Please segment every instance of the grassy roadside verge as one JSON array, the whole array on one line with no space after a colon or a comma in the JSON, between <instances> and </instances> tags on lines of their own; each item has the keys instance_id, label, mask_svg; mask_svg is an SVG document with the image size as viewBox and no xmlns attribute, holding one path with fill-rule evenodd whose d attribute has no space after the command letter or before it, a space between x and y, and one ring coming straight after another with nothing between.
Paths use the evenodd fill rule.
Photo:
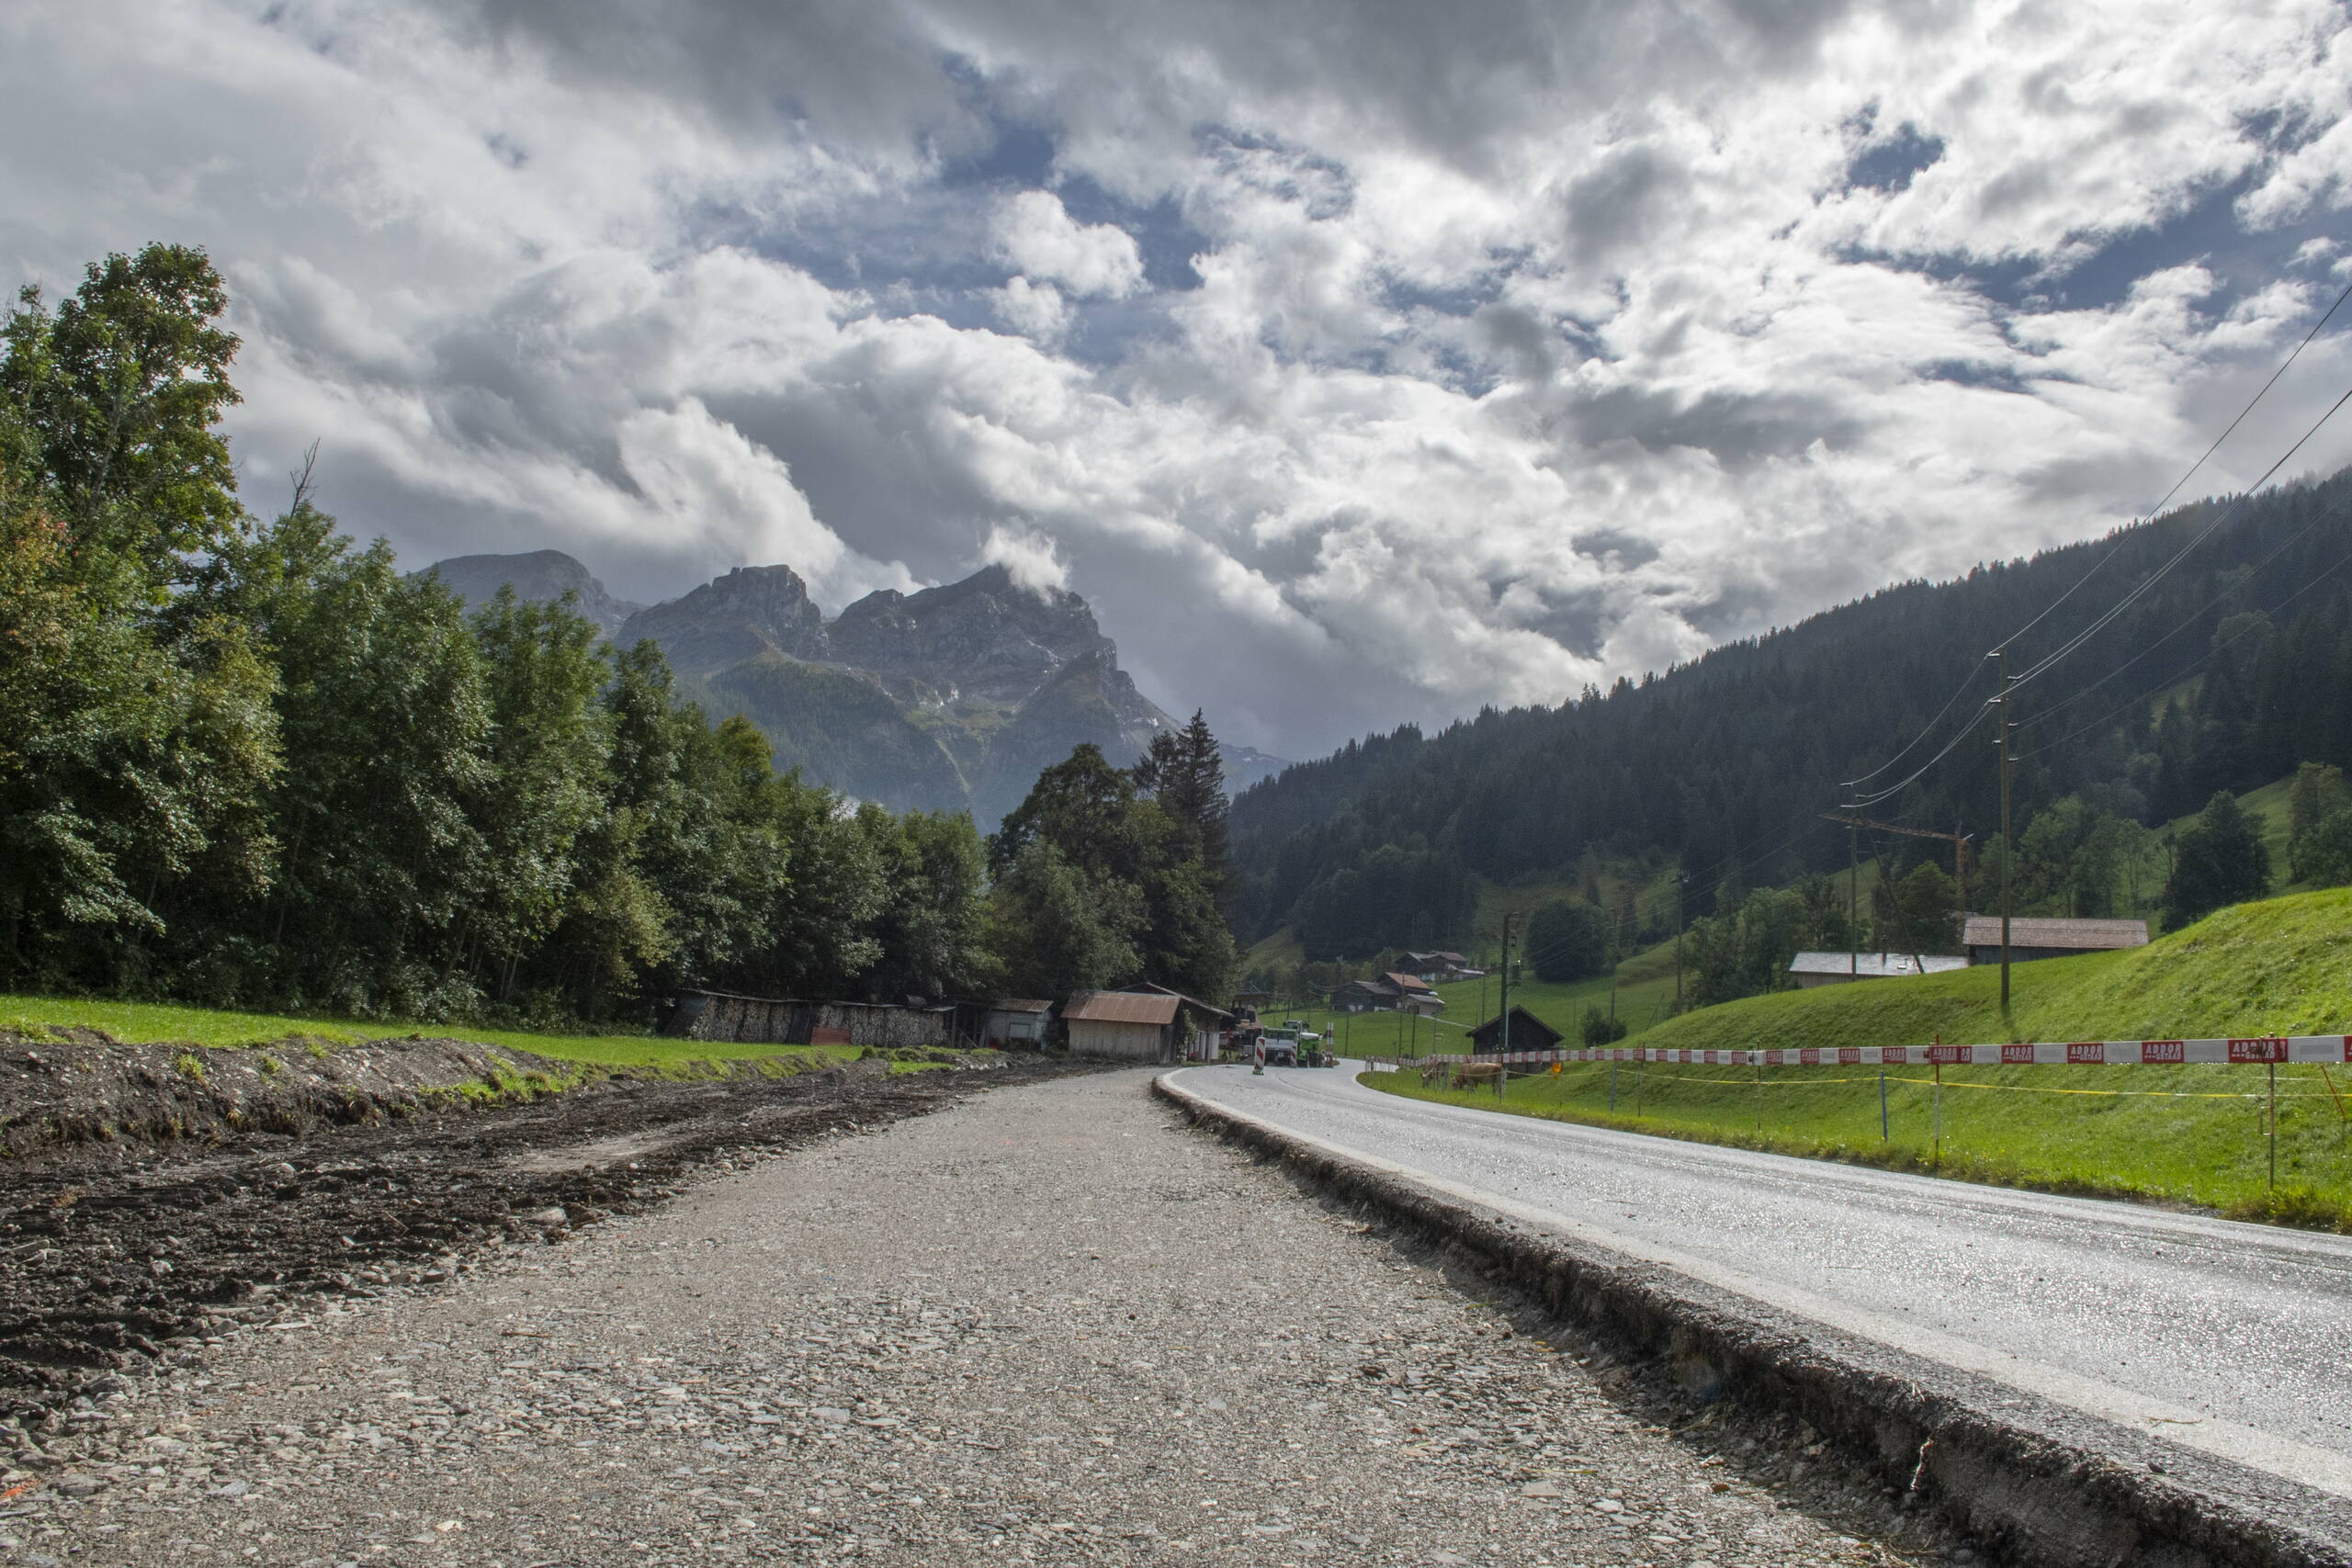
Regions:
<instances>
[{"instance_id":1,"label":"grassy roadside verge","mask_svg":"<svg viewBox=\"0 0 2352 1568\"><path fill-rule=\"evenodd\" d=\"M2352 1070L2300 1065L2278 1069L2275 1187L2265 1069L2213 1066L1946 1067L1939 1136L1931 1070L1901 1068L1879 1069L1617 1064L1593 1063L1518 1080L1498 1104L1493 1093L1424 1090L1411 1075L1368 1075L1366 1082L1385 1092L1677 1137L2049 1190L2198 1205L2233 1216L2352 1231ZM2352 1032L2352 889L2332 889L2235 907L2143 948L2017 965L2012 1008L2002 1011L1996 967L1764 996L1687 1013L1649 1029L1639 1043L1657 1049L1746 1049L2050 1041L2334 1033Z\"/></svg>"},{"instance_id":2,"label":"grassy roadside verge","mask_svg":"<svg viewBox=\"0 0 2352 1568\"><path fill-rule=\"evenodd\" d=\"M1747 1069L1623 1063L1616 1067L1613 1105L1609 1065L1582 1064L1514 1081L1503 1093L1423 1089L1413 1072L1363 1074L1366 1086L1402 1097L1724 1145L2041 1190L2211 1208L2226 1216L2352 1232L2352 1132L2316 1071L2301 1066L2279 1073L2278 1187L2270 1187L2261 1069L2199 1066L2129 1069L2143 1092L2111 1098L2084 1091L2114 1088L2112 1069L2055 1067L1945 1068L1940 1143L1935 1138L1935 1087L1924 1069L1887 1069L1886 1135L1882 1138L1877 1069Z\"/></svg>"},{"instance_id":3,"label":"grassy roadside verge","mask_svg":"<svg viewBox=\"0 0 2352 1568\"><path fill-rule=\"evenodd\" d=\"M85 998L0 994L0 1027L34 1034L44 1029L80 1027L97 1029L123 1043L191 1044L219 1049L257 1046L297 1039L353 1043L410 1035L458 1039L527 1052L552 1059L609 1068L644 1067L679 1069L737 1062L771 1062L807 1066L858 1057L856 1048L747 1044L677 1040L639 1034L553 1034L398 1021L363 1021Z\"/></svg>"}]
</instances>

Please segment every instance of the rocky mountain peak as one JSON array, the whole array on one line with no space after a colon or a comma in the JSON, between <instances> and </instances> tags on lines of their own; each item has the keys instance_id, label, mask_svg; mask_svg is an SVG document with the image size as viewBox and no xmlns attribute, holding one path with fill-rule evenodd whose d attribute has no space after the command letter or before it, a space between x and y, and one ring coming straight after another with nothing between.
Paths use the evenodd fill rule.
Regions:
<instances>
[{"instance_id":1,"label":"rocky mountain peak","mask_svg":"<svg viewBox=\"0 0 2352 1568\"><path fill-rule=\"evenodd\" d=\"M630 616L616 637L625 646L648 638L656 640L673 667L689 671L708 671L772 651L800 660L822 661L828 658L828 640L822 614L809 597L804 581L788 566L738 568L686 594Z\"/></svg>"},{"instance_id":2,"label":"rocky mountain peak","mask_svg":"<svg viewBox=\"0 0 2352 1568\"><path fill-rule=\"evenodd\" d=\"M436 563L415 575L435 575L464 601L477 605L493 598L501 587L512 587L519 599L528 603L554 602L569 592L574 595L581 614L610 637L644 606L613 597L582 562L560 551L549 549L516 554L483 554L456 557Z\"/></svg>"},{"instance_id":3,"label":"rocky mountain peak","mask_svg":"<svg viewBox=\"0 0 2352 1568\"><path fill-rule=\"evenodd\" d=\"M1085 601L1074 592L1024 588L1001 565L911 594L888 589L866 595L828 624L798 574L786 565L739 568L667 603L646 609L613 599L580 562L558 551L458 558L429 568L468 600L485 600L510 583L526 600L576 594L582 611L621 645L655 640L689 693L717 715L744 713L769 737L778 765L895 808L969 809L988 828L1024 795L1039 771L1089 740L1123 763L1173 721L1138 691ZM1245 761L1232 787L1249 781Z\"/></svg>"},{"instance_id":4,"label":"rocky mountain peak","mask_svg":"<svg viewBox=\"0 0 2352 1568\"><path fill-rule=\"evenodd\" d=\"M992 566L959 581L905 595L886 590L852 604L828 629L833 658L883 675L911 678L952 687L963 699L1009 705L1023 702L1071 660L1102 652L1115 660L1115 651L1081 597L1061 590L1036 593L1016 585L1003 568Z\"/></svg>"}]
</instances>

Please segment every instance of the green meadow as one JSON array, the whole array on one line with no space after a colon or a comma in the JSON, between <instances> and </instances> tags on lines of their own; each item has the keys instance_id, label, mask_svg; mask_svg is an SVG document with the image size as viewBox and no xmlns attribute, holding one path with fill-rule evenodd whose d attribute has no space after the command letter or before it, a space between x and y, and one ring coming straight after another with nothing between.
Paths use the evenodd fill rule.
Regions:
<instances>
[{"instance_id":1,"label":"green meadow","mask_svg":"<svg viewBox=\"0 0 2352 1568\"><path fill-rule=\"evenodd\" d=\"M1967 1067L1926 1068L1762 1068L1626 1064L1576 1064L1512 1083L1503 1094L1423 1089L1413 1073L1367 1076L1382 1090L1534 1115L2027 1187L2193 1204L2244 1217L2352 1228L2352 1073L2301 1064L2277 1069L2275 1147L2271 1134L2272 1079L2257 1066ZM1645 1031L1639 1043L1665 1049L1791 1048L2352 1032L2352 889L2335 889L2234 907L2143 948L2015 965L2011 1009L2000 1008L1997 967L1775 994L1687 1013Z\"/></svg>"}]
</instances>

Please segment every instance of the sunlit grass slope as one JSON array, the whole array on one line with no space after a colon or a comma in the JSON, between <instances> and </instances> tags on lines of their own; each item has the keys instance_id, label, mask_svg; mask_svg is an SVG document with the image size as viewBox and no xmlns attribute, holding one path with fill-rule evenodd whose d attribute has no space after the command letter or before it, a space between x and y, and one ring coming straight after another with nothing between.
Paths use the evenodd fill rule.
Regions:
<instances>
[{"instance_id":1,"label":"sunlit grass slope","mask_svg":"<svg viewBox=\"0 0 2352 1568\"><path fill-rule=\"evenodd\" d=\"M1511 1085L1502 1109L2028 1186L2189 1201L2246 1215L2341 1224L2352 1220L2352 1075L2301 1065L2278 1070L2278 1188L2270 1186L2267 1073L2257 1066L1945 1068L1939 1148L1932 1074L1925 1067L1888 1069L1883 1138L1879 1072L1868 1069L1625 1066L1577 1066ZM2011 1013L1999 1010L1997 968L1780 994L1690 1012L1648 1032L1641 1043L1664 1049L1871 1045L2327 1033L2352 1032L2352 889L2334 889L2234 908L2143 949L2016 965ZM1406 1074L1371 1079L1388 1091L1427 1094ZM1431 1096L1494 1108L1492 1093Z\"/></svg>"},{"instance_id":2,"label":"sunlit grass slope","mask_svg":"<svg viewBox=\"0 0 2352 1568\"><path fill-rule=\"evenodd\" d=\"M243 1012L172 1005L0 994L0 1028L35 1032L45 1028L89 1027L124 1042L189 1043L218 1047L258 1044L295 1036L354 1042L414 1034L496 1044L559 1059L616 1066L678 1064L695 1061L746 1060L828 1054L821 1048L709 1043L628 1034L593 1035L547 1034L445 1024L339 1020Z\"/></svg>"}]
</instances>

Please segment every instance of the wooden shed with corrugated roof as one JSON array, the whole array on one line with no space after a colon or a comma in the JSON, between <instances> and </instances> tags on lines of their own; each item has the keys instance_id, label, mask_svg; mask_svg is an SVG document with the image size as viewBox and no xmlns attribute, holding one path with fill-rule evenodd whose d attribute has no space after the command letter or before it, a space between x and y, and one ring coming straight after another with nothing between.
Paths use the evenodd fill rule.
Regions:
<instances>
[{"instance_id":1,"label":"wooden shed with corrugated roof","mask_svg":"<svg viewBox=\"0 0 2352 1568\"><path fill-rule=\"evenodd\" d=\"M1231 1017L1224 1011L1170 991L1157 989L1150 991L1095 991L1075 994L1061 1012L1072 1055L1148 1063L1164 1063L1202 1056L1214 1059L1216 1037Z\"/></svg>"},{"instance_id":2,"label":"wooden shed with corrugated roof","mask_svg":"<svg viewBox=\"0 0 2352 1568\"><path fill-rule=\"evenodd\" d=\"M2147 923L2143 919L2012 917L2010 923L2010 947L2012 963L2146 945L2150 940ZM1962 942L1975 965L2000 963L2001 919L1998 915L1969 914L1964 917Z\"/></svg>"}]
</instances>

